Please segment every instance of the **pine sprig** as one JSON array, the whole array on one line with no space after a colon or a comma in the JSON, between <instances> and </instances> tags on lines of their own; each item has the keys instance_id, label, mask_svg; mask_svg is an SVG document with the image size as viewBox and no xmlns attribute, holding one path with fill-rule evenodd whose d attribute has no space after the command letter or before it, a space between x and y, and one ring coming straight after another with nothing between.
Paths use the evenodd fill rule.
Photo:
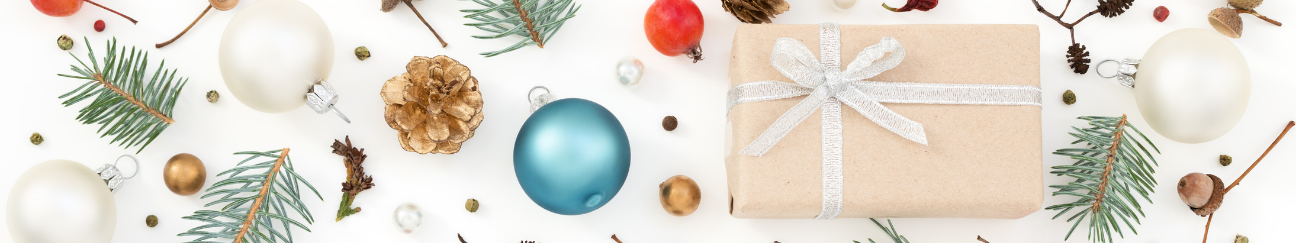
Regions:
<instances>
[{"instance_id":1,"label":"pine sprig","mask_svg":"<svg viewBox=\"0 0 1296 243\"><path fill-rule=\"evenodd\" d=\"M541 48L553 37L567 20L573 17L581 6L572 4L572 0L507 0L503 3L496 3L491 0L472 0L485 8L481 9L466 9L460 11L469 14L464 17L480 22L464 24L492 33L492 35L471 36L478 39L495 39L515 35L525 37L513 45L500 50L480 53L486 57L490 57L516 50L529 45L536 45Z\"/></svg>"},{"instance_id":2,"label":"pine sprig","mask_svg":"<svg viewBox=\"0 0 1296 243\"><path fill-rule=\"evenodd\" d=\"M1075 202L1047 206L1047 210L1061 210L1052 219L1056 219L1075 209L1081 209L1068 218L1067 222L1076 221L1064 239L1068 239L1081 222L1089 218L1089 239L1093 242L1105 243L1113 241L1113 231L1123 239L1122 222L1136 235L1135 223L1141 224L1140 217L1146 217L1135 194L1151 204L1150 194L1157 183L1153 176L1157 162L1144 145L1144 142L1159 154L1159 149L1136 128L1129 124L1125 115L1119 117L1100 117L1090 116L1077 118L1089 122L1090 127L1084 129L1073 127L1074 132L1068 133L1078 139L1071 144L1086 143L1088 148L1065 148L1057 150L1053 154L1067 156L1077 161L1071 165L1053 166L1052 175L1075 177L1075 181L1062 185L1050 185L1055 189L1054 196L1065 195L1079 197Z\"/></svg>"},{"instance_id":3,"label":"pine sprig","mask_svg":"<svg viewBox=\"0 0 1296 243\"><path fill-rule=\"evenodd\" d=\"M183 87L187 82L187 78L176 79L176 69L166 70L164 60L149 79L144 79L148 69L148 53L142 50L136 50L133 46L128 53L123 46L118 48L115 38L107 43L107 55L102 58L102 63L96 57L94 50L87 44L89 65L75 55L71 55L81 66L72 65L71 69L76 75L58 74L63 77L88 80L85 84L59 97L65 107L93 98L90 104L81 109L77 119L84 124L101 124L99 131L101 137L114 136L111 142L127 148L139 145L139 153L174 121L171 117L173 107Z\"/></svg>"},{"instance_id":4,"label":"pine sprig","mask_svg":"<svg viewBox=\"0 0 1296 243\"><path fill-rule=\"evenodd\" d=\"M295 213L308 224L313 224L314 220L309 210L301 200L301 185L306 185L317 197L322 198L316 189L296 172L288 156L289 149L261 152L239 152L234 155L250 155L250 157L238 163L235 168L222 172L216 176L228 176L228 178L213 184L201 198L218 197L221 198L205 205L205 207L221 204L226 204L219 210L200 210L191 215L182 218L206 223L177 236L199 236L189 243L214 243L221 239L233 240L234 243L249 242L255 243L280 241L291 243L293 238L290 225L310 232L310 229L300 222L289 217L289 213ZM253 164L249 162L260 158L270 158L270 160ZM246 171L250 174L240 176Z\"/></svg>"},{"instance_id":5,"label":"pine sprig","mask_svg":"<svg viewBox=\"0 0 1296 243\"><path fill-rule=\"evenodd\" d=\"M895 227L889 219L887 220L890 227L885 226L875 219L871 218L869 219L876 224L880 228L891 238L894 243L910 243L904 236L899 234L895 229ZM870 238L866 239L871 243L877 243ZM852 241L855 243L860 243L862 242L856 241Z\"/></svg>"}]
</instances>

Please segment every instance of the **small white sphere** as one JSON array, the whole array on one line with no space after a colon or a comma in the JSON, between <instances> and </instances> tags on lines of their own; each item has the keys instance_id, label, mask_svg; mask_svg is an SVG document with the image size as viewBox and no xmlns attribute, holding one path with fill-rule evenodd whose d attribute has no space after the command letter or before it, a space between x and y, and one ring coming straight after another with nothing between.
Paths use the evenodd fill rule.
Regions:
<instances>
[{"instance_id":1,"label":"small white sphere","mask_svg":"<svg viewBox=\"0 0 1296 243\"><path fill-rule=\"evenodd\" d=\"M858 0L829 0L836 9L842 10L849 9L856 5L856 4Z\"/></svg>"},{"instance_id":2,"label":"small white sphere","mask_svg":"<svg viewBox=\"0 0 1296 243\"><path fill-rule=\"evenodd\" d=\"M228 24L220 42L219 61L222 76L231 93L241 102L249 107L262 112L279 113L296 109L305 103L305 96L311 86L321 80L327 81L333 62L333 38L323 19L308 6L296 0L260 0L252 3L237 13Z\"/></svg>"},{"instance_id":3,"label":"small white sphere","mask_svg":"<svg viewBox=\"0 0 1296 243\"><path fill-rule=\"evenodd\" d=\"M616 67L618 78L621 84L633 87L639 85L645 70L645 66L639 59L632 57L625 57L618 62Z\"/></svg>"},{"instance_id":4,"label":"small white sphere","mask_svg":"<svg viewBox=\"0 0 1296 243\"><path fill-rule=\"evenodd\" d=\"M1135 94L1141 114L1155 131L1172 140L1185 143L1200 143L1213 140L1225 134L1237 124L1246 110L1251 89L1250 74L1246 60L1238 49L1230 40L1215 32L1202 29L1184 29L1167 34L1152 45L1144 55L1136 75Z\"/></svg>"},{"instance_id":5,"label":"small white sphere","mask_svg":"<svg viewBox=\"0 0 1296 243\"><path fill-rule=\"evenodd\" d=\"M116 213L115 201L105 182L91 169L79 163L66 160L53 160L38 164L29 169L18 178L10 192L7 203L7 226L14 243L60 243L67 242L90 243L109 243L115 231Z\"/></svg>"},{"instance_id":6,"label":"small white sphere","mask_svg":"<svg viewBox=\"0 0 1296 243\"><path fill-rule=\"evenodd\" d=\"M394 219L398 226L402 228L405 233L411 233L412 231L420 226L423 220L423 216L418 206L412 203L406 203L397 207L393 215Z\"/></svg>"}]
</instances>

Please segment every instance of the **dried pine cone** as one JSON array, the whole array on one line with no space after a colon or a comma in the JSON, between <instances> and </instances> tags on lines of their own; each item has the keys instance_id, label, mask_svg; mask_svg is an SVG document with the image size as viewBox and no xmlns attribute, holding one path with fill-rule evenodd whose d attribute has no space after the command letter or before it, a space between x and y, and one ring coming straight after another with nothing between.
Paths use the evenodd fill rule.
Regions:
<instances>
[{"instance_id":1,"label":"dried pine cone","mask_svg":"<svg viewBox=\"0 0 1296 243\"><path fill-rule=\"evenodd\" d=\"M790 5L783 0L722 0L722 5L724 10L732 14L742 22L751 24L772 23L771 18L775 17L774 15L780 14L790 9Z\"/></svg>"},{"instance_id":2,"label":"dried pine cone","mask_svg":"<svg viewBox=\"0 0 1296 243\"><path fill-rule=\"evenodd\" d=\"M1077 43L1069 47L1067 53L1067 60L1075 73L1080 74L1086 74L1089 68L1090 59L1088 57L1090 53L1086 51L1086 47Z\"/></svg>"},{"instance_id":3,"label":"dried pine cone","mask_svg":"<svg viewBox=\"0 0 1296 243\"><path fill-rule=\"evenodd\" d=\"M382 89L381 96L386 104L385 117L389 126L399 131L398 139L405 150L422 154L430 153L453 154L459 151L462 143L473 136L475 130L483 119L482 111L483 103L477 80L471 74L469 68L446 56L442 55L431 58L419 56L413 58L406 66L407 72L388 80Z\"/></svg>"},{"instance_id":4,"label":"dried pine cone","mask_svg":"<svg viewBox=\"0 0 1296 243\"><path fill-rule=\"evenodd\" d=\"M1134 0L1099 0L1099 4L1097 8L1102 16L1110 18L1118 16L1124 13L1126 9L1132 6Z\"/></svg>"}]
</instances>

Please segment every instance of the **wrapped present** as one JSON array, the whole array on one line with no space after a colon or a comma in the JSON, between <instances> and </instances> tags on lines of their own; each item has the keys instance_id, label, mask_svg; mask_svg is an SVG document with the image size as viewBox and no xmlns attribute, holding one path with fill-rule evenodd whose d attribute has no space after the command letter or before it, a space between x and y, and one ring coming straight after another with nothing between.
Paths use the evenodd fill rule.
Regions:
<instances>
[{"instance_id":1,"label":"wrapped present","mask_svg":"<svg viewBox=\"0 0 1296 243\"><path fill-rule=\"evenodd\" d=\"M731 214L738 218L929 217L942 218L1020 218L1041 209L1044 193L1043 181L1038 27L1034 25L925 25L843 26L823 24L819 25L742 25L737 29L730 61L731 88L728 93L725 155Z\"/></svg>"}]
</instances>

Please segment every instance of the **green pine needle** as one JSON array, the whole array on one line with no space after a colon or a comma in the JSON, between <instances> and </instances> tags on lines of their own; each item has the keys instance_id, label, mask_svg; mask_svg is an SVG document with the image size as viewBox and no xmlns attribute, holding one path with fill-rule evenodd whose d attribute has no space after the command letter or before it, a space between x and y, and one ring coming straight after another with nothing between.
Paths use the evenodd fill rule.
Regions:
<instances>
[{"instance_id":1,"label":"green pine needle","mask_svg":"<svg viewBox=\"0 0 1296 243\"><path fill-rule=\"evenodd\" d=\"M885 226L875 219L871 218L869 219L876 224L880 228L892 239L894 243L910 243L903 235L901 235L897 232L895 227L889 219L887 220L890 227ZM870 238L866 239L871 243L877 243ZM856 241L852 241L855 243L860 243L862 242Z\"/></svg>"},{"instance_id":2,"label":"green pine needle","mask_svg":"<svg viewBox=\"0 0 1296 243\"><path fill-rule=\"evenodd\" d=\"M71 69L76 75L58 74L63 77L88 80L85 84L59 97L65 107L93 98L92 102L80 110L77 119L84 124L102 124L98 132L102 137L113 136L112 142L127 148L140 146L136 153L140 152L168 127L173 121L171 117L173 107L183 87L187 82L187 78L182 78L176 83L176 69L166 70L164 60L150 78L146 80L144 75L148 73L148 53L142 50L136 50L133 46L128 53L123 46L118 48L115 38L106 44L107 54L101 61L97 59L93 48L87 44L89 65L75 55L71 55L81 66L72 65ZM85 42L90 43L86 37Z\"/></svg>"},{"instance_id":3,"label":"green pine needle","mask_svg":"<svg viewBox=\"0 0 1296 243\"><path fill-rule=\"evenodd\" d=\"M1160 154L1159 149L1136 128L1128 123L1126 117L1101 117L1089 116L1077 118L1089 122L1090 128L1074 128L1069 134L1078 139L1071 144L1085 143L1087 148L1063 148L1052 153L1076 160L1075 164L1054 166L1052 174L1071 177L1075 180L1066 184L1048 186L1057 190L1052 195L1057 196L1061 195L1079 197L1074 202L1048 206L1047 210L1060 210L1052 219L1058 218L1078 208L1077 212L1067 218L1067 222L1076 221L1064 239L1068 239L1079 225L1087 218L1089 228L1088 239L1097 243L1108 243L1113 241L1113 236L1124 237L1124 228L1137 235L1134 224L1141 224L1140 218L1145 217L1138 197L1151 204L1150 194L1157 183L1153 176L1157 162L1144 143Z\"/></svg>"},{"instance_id":4,"label":"green pine needle","mask_svg":"<svg viewBox=\"0 0 1296 243\"><path fill-rule=\"evenodd\" d=\"M295 214L307 224L313 224L314 220L309 210L301 200L301 186L304 185L322 200L317 190L296 172L286 149L263 152L239 152L234 154L251 156L237 164L235 168L222 172L216 175L229 177L213 184L201 198L220 197L217 201L210 202L206 206L225 204L220 210L200 210L191 215L182 218L204 223L177 236L198 236L189 243L218 242L213 240L256 243L269 242L280 242L291 243L293 238L291 228L295 227L310 232L309 228L297 220L290 218L290 214ZM248 163L259 158L270 160L266 161ZM252 223L247 222L248 216L254 214ZM251 208L259 202L259 208ZM245 172L249 174L239 176Z\"/></svg>"},{"instance_id":5,"label":"green pine needle","mask_svg":"<svg viewBox=\"0 0 1296 243\"><path fill-rule=\"evenodd\" d=\"M496 3L491 0L472 0L485 8L481 9L465 9L460 12L469 13L465 17L479 22L465 24L491 33L487 35L471 36L478 39L496 39L514 35L523 37L523 39L510 46L500 50L480 53L487 57L491 57L519 49L531 45L536 45L542 48L558 31L566 21L574 16L581 6L572 4L572 0L501 0L505 3Z\"/></svg>"}]
</instances>

